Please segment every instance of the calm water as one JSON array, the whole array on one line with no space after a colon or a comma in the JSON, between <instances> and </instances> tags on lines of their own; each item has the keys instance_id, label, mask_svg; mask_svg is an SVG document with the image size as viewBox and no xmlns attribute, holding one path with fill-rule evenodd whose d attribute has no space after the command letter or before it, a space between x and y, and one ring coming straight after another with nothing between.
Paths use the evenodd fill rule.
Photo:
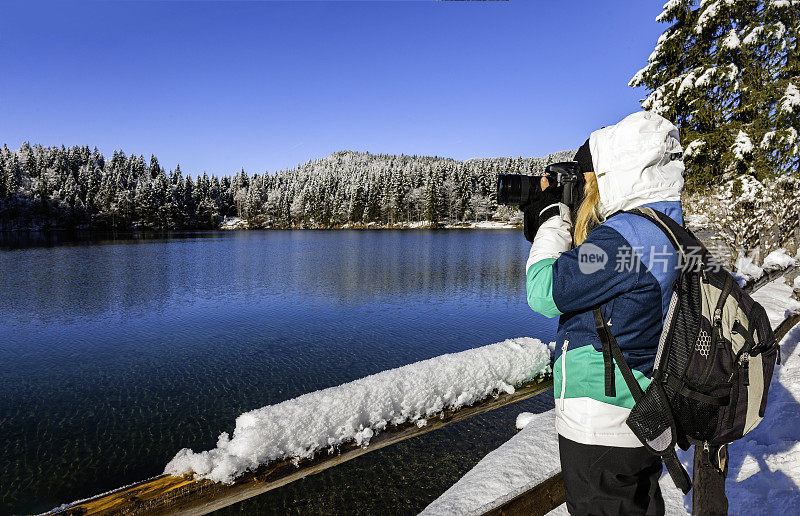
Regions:
<instances>
[{"instance_id":1,"label":"calm water","mask_svg":"<svg viewBox=\"0 0 800 516\"><path fill-rule=\"evenodd\" d=\"M160 473L177 450L187 445L197 450L213 448L220 432L233 430L235 417L245 411L427 358L520 336L554 337L555 325L531 312L525 303L523 270L529 245L519 230L365 231L208 232L156 237L65 241L0 236L0 284L3 293L0 322L0 513L41 511ZM310 513L413 513L428 504L488 452L512 436L515 415L522 410L541 410L553 405L550 395L544 395L367 455L336 468L234 506L223 512Z\"/></svg>"}]
</instances>

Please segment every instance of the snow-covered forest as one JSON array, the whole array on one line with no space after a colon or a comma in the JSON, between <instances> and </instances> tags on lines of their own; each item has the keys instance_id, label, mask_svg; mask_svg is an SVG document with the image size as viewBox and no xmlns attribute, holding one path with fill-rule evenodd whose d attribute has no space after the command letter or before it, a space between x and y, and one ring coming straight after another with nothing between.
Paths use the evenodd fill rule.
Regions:
<instances>
[{"instance_id":1,"label":"snow-covered forest","mask_svg":"<svg viewBox=\"0 0 800 516\"><path fill-rule=\"evenodd\" d=\"M230 176L184 174L179 167L170 171L165 170L154 155L150 159L117 151L108 159L97 150L86 147L48 147L25 144L17 150L0 149L0 229L37 229L60 228L99 229L171 229L216 228L227 217L241 217L252 228L308 228L355 227L369 225L400 226L424 222L434 225L490 220L511 220L519 216L517 208L498 206L496 200L496 182L498 173L536 174L542 172L547 163L572 159L574 150L555 153L543 158L506 158L472 159L463 162L445 158L398 155L378 155L345 151L282 172L247 175L243 170Z\"/></svg>"}]
</instances>

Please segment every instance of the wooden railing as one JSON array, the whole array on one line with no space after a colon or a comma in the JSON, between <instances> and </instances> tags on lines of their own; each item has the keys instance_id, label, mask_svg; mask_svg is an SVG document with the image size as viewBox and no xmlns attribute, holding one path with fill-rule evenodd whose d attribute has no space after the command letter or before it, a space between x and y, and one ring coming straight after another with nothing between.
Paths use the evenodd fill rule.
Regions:
<instances>
[{"instance_id":1,"label":"wooden railing","mask_svg":"<svg viewBox=\"0 0 800 516\"><path fill-rule=\"evenodd\" d=\"M374 437L365 448L353 444L343 447L333 456L324 451L313 459L300 461L297 465L291 460L270 463L252 472L245 473L229 485L208 480L161 475L124 488L89 499L55 512L62 515L101 515L122 514L126 515L187 514L205 514L266 492L337 465L364 454L438 429L450 424L538 395L552 388L552 378L543 378L536 382L519 386L512 394L503 393L459 410L446 410L428 418L426 426L418 427L414 422L388 428Z\"/></svg>"},{"instance_id":2,"label":"wooden railing","mask_svg":"<svg viewBox=\"0 0 800 516\"><path fill-rule=\"evenodd\" d=\"M559 506L565 502L565 492L561 472L538 484L534 487L497 507L484 513L483 516L543 516Z\"/></svg>"}]
</instances>

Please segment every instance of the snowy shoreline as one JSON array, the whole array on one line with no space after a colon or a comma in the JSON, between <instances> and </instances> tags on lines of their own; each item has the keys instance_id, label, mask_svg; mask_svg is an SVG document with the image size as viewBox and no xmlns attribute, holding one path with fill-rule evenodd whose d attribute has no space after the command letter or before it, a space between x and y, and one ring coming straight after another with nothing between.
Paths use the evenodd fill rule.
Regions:
<instances>
[{"instance_id":1,"label":"snowy shoreline","mask_svg":"<svg viewBox=\"0 0 800 516\"><path fill-rule=\"evenodd\" d=\"M522 225L504 221L486 221L442 224L432 225L430 221L393 224L381 224L373 222L365 224L356 224L350 223L328 227L290 227L286 228L276 227L258 227L250 228L246 220L236 217L229 217L222 221L218 228L220 230L286 230L408 230L428 229L432 230L449 229L522 229Z\"/></svg>"},{"instance_id":2,"label":"snowy shoreline","mask_svg":"<svg viewBox=\"0 0 800 516\"><path fill-rule=\"evenodd\" d=\"M352 230L422 230L465 229L522 229L522 225L503 221L487 221L451 224L441 224L433 226L428 222L419 222L387 225L374 223L362 224L348 224L330 227L258 227L250 228L244 219L223 221L217 228L165 230L141 227L122 230L118 229L100 229L51 227L45 228L38 226L23 228L0 228L0 233L9 234L17 234L34 233L38 234L79 232L92 233L116 233L120 234L135 233L150 233L154 234L175 233L195 233L205 231L319 231Z\"/></svg>"}]
</instances>

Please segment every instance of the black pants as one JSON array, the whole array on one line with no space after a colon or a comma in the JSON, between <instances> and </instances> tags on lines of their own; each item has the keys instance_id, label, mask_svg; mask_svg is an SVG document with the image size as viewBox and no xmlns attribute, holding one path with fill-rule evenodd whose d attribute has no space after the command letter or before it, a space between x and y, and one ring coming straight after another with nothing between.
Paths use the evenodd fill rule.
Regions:
<instances>
[{"instance_id":1,"label":"black pants","mask_svg":"<svg viewBox=\"0 0 800 516\"><path fill-rule=\"evenodd\" d=\"M559 435L560 455L567 507L571 515L664 515L665 511L664 503L658 482L662 472L661 459L647 451L644 447L634 448L626 448L579 444Z\"/></svg>"}]
</instances>

